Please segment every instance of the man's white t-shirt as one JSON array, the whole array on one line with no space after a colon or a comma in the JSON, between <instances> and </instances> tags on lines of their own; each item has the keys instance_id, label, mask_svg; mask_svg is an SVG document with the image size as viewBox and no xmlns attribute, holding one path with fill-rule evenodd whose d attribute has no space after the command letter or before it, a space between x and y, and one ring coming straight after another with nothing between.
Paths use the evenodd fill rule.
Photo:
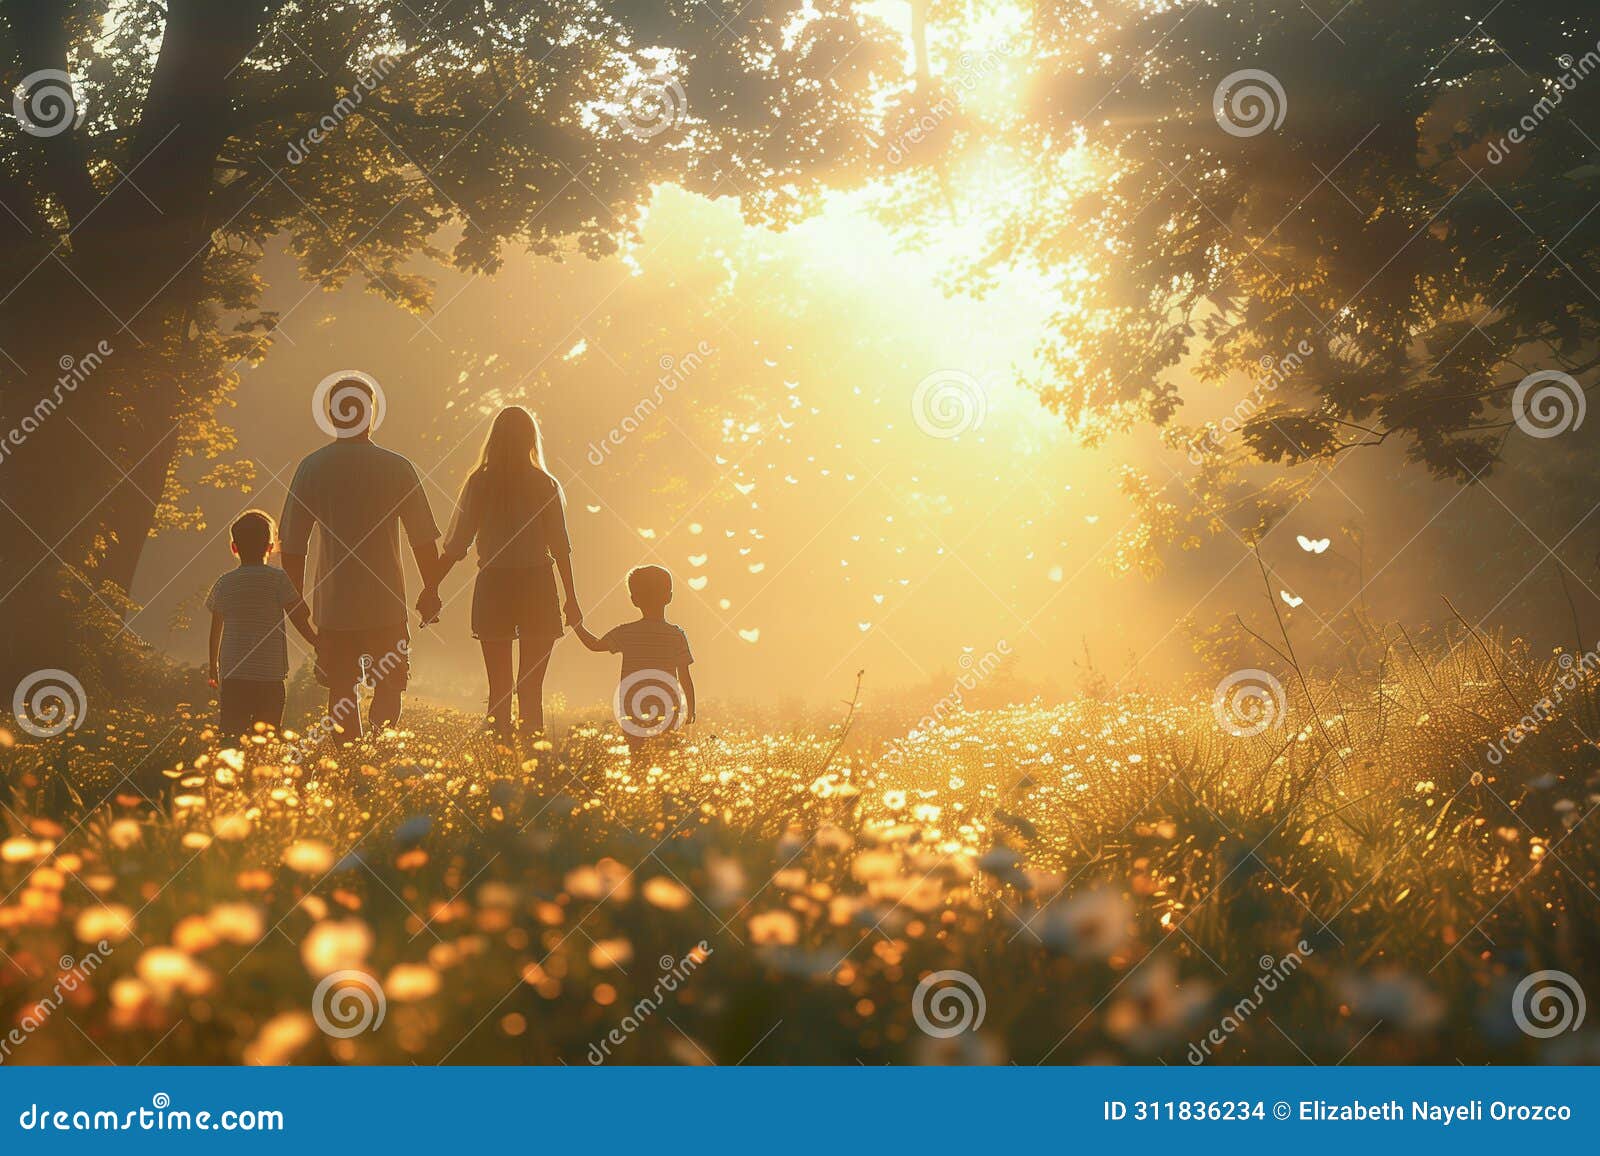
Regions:
<instances>
[{"instance_id":1,"label":"man's white t-shirt","mask_svg":"<svg viewBox=\"0 0 1600 1156\"><path fill-rule=\"evenodd\" d=\"M400 543L401 525L413 546L435 540L439 535L420 477L408 458L361 438L336 441L304 458L292 481L279 529L284 554L307 554L315 527L317 546L310 602L316 627L329 630L355 630L404 625L408 612Z\"/></svg>"}]
</instances>

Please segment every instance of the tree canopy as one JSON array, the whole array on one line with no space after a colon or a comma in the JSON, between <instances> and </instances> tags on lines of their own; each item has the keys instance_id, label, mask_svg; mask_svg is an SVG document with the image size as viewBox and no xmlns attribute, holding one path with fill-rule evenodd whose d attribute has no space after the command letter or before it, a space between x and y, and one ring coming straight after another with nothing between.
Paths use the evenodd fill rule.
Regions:
<instances>
[{"instance_id":1,"label":"tree canopy","mask_svg":"<svg viewBox=\"0 0 1600 1156\"><path fill-rule=\"evenodd\" d=\"M1600 288L1592 271L1600 236L1600 17L1586 4L1507 5L1471 15L1449 0L1355 0L1342 6L1271 0L1081 3L1041 0L1007 27L1005 5L990 12L1022 91L995 112L962 97L958 78L972 67L967 42L944 37L946 104L959 114L939 120L945 152L910 153L928 181L914 210L928 216L952 156L995 158L1014 169L990 246L969 280L980 287L995 267L1021 265L1041 272L1060 298L1057 320L1043 340L1050 371L1038 385L1045 401L1088 433L1147 420L1165 427L1199 470L1190 483L1205 518L1239 503L1242 466L1330 461L1359 446L1401 443L1408 459L1440 477L1468 481L1495 467L1522 414L1538 437L1576 427L1594 379ZM1221 385L1238 403L1225 420L1184 421L1202 386ZM1251 508L1264 519L1312 475L1278 472Z\"/></svg>"},{"instance_id":2,"label":"tree canopy","mask_svg":"<svg viewBox=\"0 0 1600 1156\"><path fill-rule=\"evenodd\" d=\"M16 95L17 117L0 130L0 234L15 274L0 311L0 418L14 428L87 350L110 349L72 389L71 420L37 422L0 477L8 538L25 546L7 561L6 584L39 583L18 597L44 609L60 600L52 562L68 566L92 595L101 580L125 590L145 537L163 514L175 519L176 466L188 451L219 457L218 482L236 480L216 408L241 364L264 354L279 318L259 310L258 262L269 243L286 243L310 288L356 280L407 309L428 309L431 286L413 261L419 254L487 275L512 243L552 256L607 253L631 232L657 183L737 199L749 219L780 226L804 213L828 186L861 179L872 167L873 96L900 81L899 41L848 0L700 4L694 0L611 2L293 0L9 0L0 7L0 68Z\"/></svg>"}]
</instances>

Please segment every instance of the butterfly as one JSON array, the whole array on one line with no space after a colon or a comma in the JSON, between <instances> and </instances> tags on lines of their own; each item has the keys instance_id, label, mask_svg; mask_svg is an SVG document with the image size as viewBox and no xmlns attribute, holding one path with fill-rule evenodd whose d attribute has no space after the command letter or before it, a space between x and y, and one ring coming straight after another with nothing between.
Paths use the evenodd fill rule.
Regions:
<instances>
[{"instance_id":1,"label":"butterfly","mask_svg":"<svg viewBox=\"0 0 1600 1156\"><path fill-rule=\"evenodd\" d=\"M704 566L708 559L708 555L703 554L693 555L688 556L688 560L692 566L698 568Z\"/></svg>"},{"instance_id":2,"label":"butterfly","mask_svg":"<svg viewBox=\"0 0 1600 1156\"><path fill-rule=\"evenodd\" d=\"M1320 539L1311 539L1303 535L1297 535L1297 541L1301 549L1309 553L1320 554L1327 550L1330 544L1330 539L1325 537Z\"/></svg>"},{"instance_id":3,"label":"butterfly","mask_svg":"<svg viewBox=\"0 0 1600 1156\"><path fill-rule=\"evenodd\" d=\"M1301 597L1295 596L1284 590L1280 590L1280 598L1291 608L1298 608L1305 600Z\"/></svg>"},{"instance_id":4,"label":"butterfly","mask_svg":"<svg viewBox=\"0 0 1600 1156\"><path fill-rule=\"evenodd\" d=\"M760 634L759 627L747 630L743 629L738 630L739 637L745 641L754 644L759 640Z\"/></svg>"}]
</instances>

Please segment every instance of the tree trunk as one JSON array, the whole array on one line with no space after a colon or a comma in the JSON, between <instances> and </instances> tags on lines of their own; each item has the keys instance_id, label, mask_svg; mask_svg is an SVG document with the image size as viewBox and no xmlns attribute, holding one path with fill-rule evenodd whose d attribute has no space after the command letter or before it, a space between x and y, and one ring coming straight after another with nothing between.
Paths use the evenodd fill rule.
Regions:
<instances>
[{"instance_id":1,"label":"tree trunk","mask_svg":"<svg viewBox=\"0 0 1600 1156\"><path fill-rule=\"evenodd\" d=\"M76 132L21 137L19 147L36 149L45 189L0 188L0 243L20 258L10 293L0 304L0 519L0 596L13 629L0 633L0 692L6 693L31 671L93 660L70 597L89 599L91 608L114 616L118 593L129 585L177 446L171 432L183 400L167 352L180 347L177 326L202 292L202 269L212 242L207 214L215 158L230 132L228 76L256 43L272 0L169 0L163 42L143 112L116 182L102 192L96 187ZM14 0L6 6L20 56L19 74L66 67L66 39L58 0ZM38 211L45 193L69 217L72 232L63 238Z\"/></svg>"}]
</instances>

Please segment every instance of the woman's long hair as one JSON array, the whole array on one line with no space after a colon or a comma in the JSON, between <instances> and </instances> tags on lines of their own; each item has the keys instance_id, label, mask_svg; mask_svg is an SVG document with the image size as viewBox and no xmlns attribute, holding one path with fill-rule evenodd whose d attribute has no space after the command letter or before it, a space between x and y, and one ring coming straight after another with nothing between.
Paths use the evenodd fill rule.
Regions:
<instances>
[{"instance_id":1,"label":"woman's long hair","mask_svg":"<svg viewBox=\"0 0 1600 1156\"><path fill-rule=\"evenodd\" d=\"M520 477L530 464L546 473L541 433L537 420L529 410L519 404L502 408L495 418L483 447L477 471L495 477Z\"/></svg>"},{"instance_id":2,"label":"woman's long hair","mask_svg":"<svg viewBox=\"0 0 1600 1156\"><path fill-rule=\"evenodd\" d=\"M487 508L498 513L511 513L519 495L527 493L522 483L535 471L548 477L543 453L541 432L536 417L522 405L512 405L502 409L494 420L483 447L479 463L475 471L486 491Z\"/></svg>"}]
</instances>

